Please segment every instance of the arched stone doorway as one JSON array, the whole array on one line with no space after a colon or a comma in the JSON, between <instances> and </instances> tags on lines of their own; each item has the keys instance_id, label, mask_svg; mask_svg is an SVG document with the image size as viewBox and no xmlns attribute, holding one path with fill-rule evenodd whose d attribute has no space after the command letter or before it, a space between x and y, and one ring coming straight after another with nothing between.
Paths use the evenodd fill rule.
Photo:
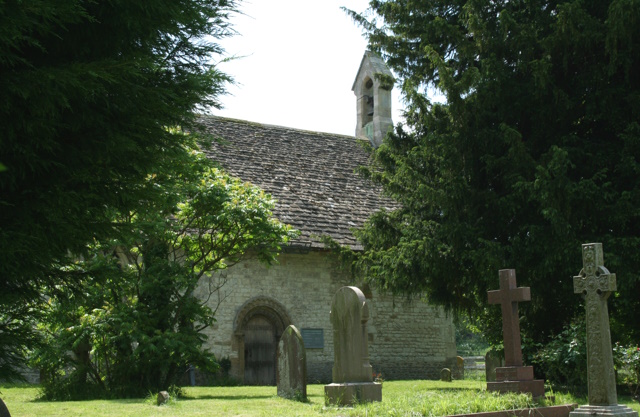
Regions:
<instances>
[{"instance_id":1,"label":"arched stone doorway","mask_svg":"<svg viewBox=\"0 0 640 417\"><path fill-rule=\"evenodd\" d=\"M236 369L234 373L236 377L242 379L246 385L275 385L276 356L277 344L284 330L292 322L285 309L279 302L267 297L257 297L250 300L243 305L237 315L234 324L234 350L236 350L238 359L234 365Z\"/></svg>"}]
</instances>

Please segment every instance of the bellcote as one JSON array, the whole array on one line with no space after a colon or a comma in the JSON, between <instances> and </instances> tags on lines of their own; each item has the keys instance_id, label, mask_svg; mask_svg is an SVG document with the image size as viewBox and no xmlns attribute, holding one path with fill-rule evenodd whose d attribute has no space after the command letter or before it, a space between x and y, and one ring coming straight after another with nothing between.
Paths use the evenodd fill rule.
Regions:
<instances>
[{"instance_id":1,"label":"bellcote","mask_svg":"<svg viewBox=\"0 0 640 417\"><path fill-rule=\"evenodd\" d=\"M370 51L366 51L363 57L352 88L356 97L357 111L357 122L355 136L361 138L368 138L374 147L380 146L384 137L393 125L391 114L391 91L393 87L393 75L383 60L377 55Z\"/></svg>"}]
</instances>

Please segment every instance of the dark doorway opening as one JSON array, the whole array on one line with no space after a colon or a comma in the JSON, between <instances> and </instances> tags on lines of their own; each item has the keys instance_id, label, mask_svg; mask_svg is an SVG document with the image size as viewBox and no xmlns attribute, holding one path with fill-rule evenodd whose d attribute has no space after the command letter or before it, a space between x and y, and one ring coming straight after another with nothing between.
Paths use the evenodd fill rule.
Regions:
<instances>
[{"instance_id":1,"label":"dark doorway opening","mask_svg":"<svg viewBox=\"0 0 640 417\"><path fill-rule=\"evenodd\" d=\"M261 315L255 315L247 322L244 333L244 357L245 361L244 374L244 382L248 385L276 385L276 360L277 340L276 327L274 323L266 317Z\"/></svg>"}]
</instances>

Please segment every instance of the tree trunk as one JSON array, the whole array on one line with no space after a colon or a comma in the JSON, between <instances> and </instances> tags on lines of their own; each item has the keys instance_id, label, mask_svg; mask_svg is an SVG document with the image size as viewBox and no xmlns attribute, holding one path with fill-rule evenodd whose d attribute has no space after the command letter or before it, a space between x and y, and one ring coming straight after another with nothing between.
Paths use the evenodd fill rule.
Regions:
<instances>
[{"instance_id":1,"label":"tree trunk","mask_svg":"<svg viewBox=\"0 0 640 417\"><path fill-rule=\"evenodd\" d=\"M87 380L87 376L91 367L91 359L90 354L91 346L88 342L83 342L78 345L73 351L77 360L79 365L78 368L77 379L80 384L86 384Z\"/></svg>"}]
</instances>

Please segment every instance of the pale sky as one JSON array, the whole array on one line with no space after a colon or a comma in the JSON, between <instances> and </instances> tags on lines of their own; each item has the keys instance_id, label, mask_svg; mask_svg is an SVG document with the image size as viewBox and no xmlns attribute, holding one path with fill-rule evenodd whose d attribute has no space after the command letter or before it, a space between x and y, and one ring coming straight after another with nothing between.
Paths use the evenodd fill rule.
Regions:
<instances>
[{"instance_id":1,"label":"pale sky","mask_svg":"<svg viewBox=\"0 0 640 417\"><path fill-rule=\"evenodd\" d=\"M221 69L235 78L237 85L229 87L229 95L222 97L223 110L213 110L213 114L238 119L315 131L354 135L356 123L356 100L351 88L366 47L366 42L361 29L340 9L340 5L362 13L367 8L369 0L246 0L241 5L240 10L245 15L234 15L231 20L240 35L221 41L228 55L244 57L221 65ZM400 121L401 107L397 86L393 91L393 123Z\"/></svg>"}]
</instances>

